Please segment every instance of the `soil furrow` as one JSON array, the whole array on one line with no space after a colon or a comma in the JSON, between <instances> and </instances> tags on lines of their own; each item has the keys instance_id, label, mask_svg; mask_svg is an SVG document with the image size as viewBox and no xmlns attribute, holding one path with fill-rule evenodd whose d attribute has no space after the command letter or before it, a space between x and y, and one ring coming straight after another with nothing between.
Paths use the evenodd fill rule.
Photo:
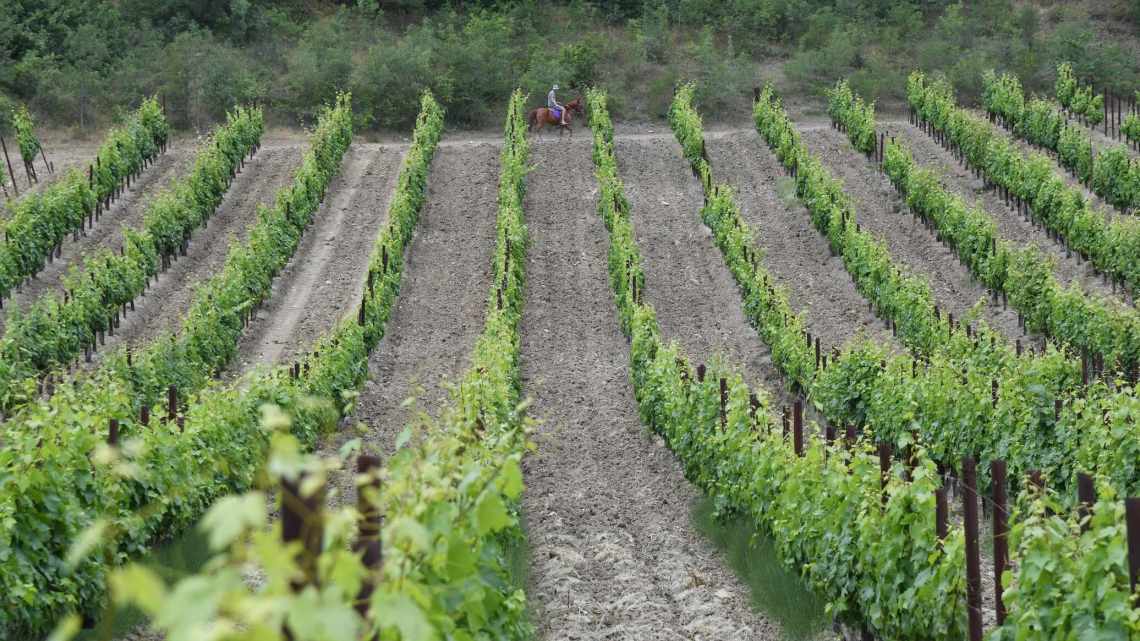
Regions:
<instances>
[{"instance_id":1,"label":"soil furrow","mask_svg":"<svg viewBox=\"0 0 1140 641\"><path fill-rule=\"evenodd\" d=\"M232 370L236 372L257 364L271 364L288 360L309 348L315 339L357 306L365 284L368 261L376 237L387 218L388 202L394 188L406 145L354 143L347 152L342 172L332 181L326 199L293 257L274 282L268 304L256 314L254 324L244 332Z\"/></svg>"},{"instance_id":2,"label":"soil furrow","mask_svg":"<svg viewBox=\"0 0 1140 641\"><path fill-rule=\"evenodd\" d=\"M108 348L123 344L138 346L168 332L176 332L183 316L193 301L196 285L221 272L232 240L240 242L245 240L256 219L258 204L273 204L277 192L291 182L306 149L305 145L292 143L275 143L270 141L265 143L255 157L234 180L217 211L209 220L206 227L195 230L191 237L187 254L177 258L170 269L158 276L146 293L135 301L135 312L129 312L113 336L108 335L106 343ZM96 354L95 363L110 350L101 348Z\"/></svg>"},{"instance_id":3,"label":"soil furrow","mask_svg":"<svg viewBox=\"0 0 1140 641\"><path fill-rule=\"evenodd\" d=\"M522 501L531 552L528 589L541 639L626 639L642 641L673 639L778 639L778 626L749 611L749 593L692 525L687 513L700 492L687 483L676 460L664 445L641 426L628 372L629 347L621 332L607 274L607 232L596 212L596 188L588 140L535 142L525 204L530 240L527 263L527 297L522 322L521 368L525 394L535 400L530 413L542 421L535 436L539 449L523 462L527 488ZM618 155L638 166L626 169L627 188L636 193L634 208L671 203L661 217L683 217L695 223L701 195L670 137L659 136L650 142L617 139ZM654 263L646 270L649 297L690 286L678 285ZM689 341L705 350L745 335L746 325L729 334L717 320L712 334ZM739 299L729 285L730 298L715 299L729 306L712 316L734 312L743 325ZM695 278L707 279L713 260L691 265ZM671 324L670 332L690 340L690 325ZM714 304L690 305L687 313L698 317Z\"/></svg>"},{"instance_id":4,"label":"soil furrow","mask_svg":"<svg viewBox=\"0 0 1140 641\"><path fill-rule=\"evenodd\" d=\"M1095 276L1091 263L1081 264L1075 253L1066 258L1065 250L1059 244L1052 241L1044 230L1039 229L1004 204L997 192L985 190L982 180L974 178L972 173L955 160L954 156L916 128L904 121L882 123L893 135L901 139L910 149L916 161L923 167L936 169L942 177L941 182L949 191L958 195L971 204L980 203L994 222L1001 237L1013 242L1023 244L1034 244L1055 261L1054 273L1062 284L1067 285L1075 281L1080 283L1084 290L1103 296L1113 296L1111 289Z\"/></svg>"},{"instance_id":5,"label":"soil furrow","mask_svg":"<svg viewBox=\"0 0 1140 641\"><path fill-rule=\"evenodd\" d=\"M709 230L699 216L704 196L699 182L693 177L679 145L671 134L659 137L616 138L615 154L631 207L631 215L644 263L646 300L653 305L666 340L676 340L694 362L702 362L718 354L726 356L732 364L742 367L749 382L759 380L774 396L773 400L782 403L790 399L784 390L781 376L772 361L768 350L746 319L739 291Z\"/></svg>"},{"instance_id":6,"label":"soil furrow","mask_svg":"<svg viewBox=\"0 0 1140 641\"><path fill-rule=\"evenodd\" d=\"M827 126L800 126L799 130L806 145L844 185L845 192L851 197L856 213L856 219L862 227L886 243L893 260L898 266L923 277L929 282L934 298L944 311L949 310L956 319L961 319L981 300L980 318L1011 340L1027 338L1018 325L1016 312L1012 308L1003 309L1001 303L993 304L984 286L972 280L967 268L960 264L952 251L938 242L917 218L913 217L886 177L882 174L851 146L845 135Z\"/></svg>"},{"instance_id":7,"label":"soil furrow","mask_svg":"<svg viewBox=\"0 0 1140 641\"><path fill-rule=\"evenodd\" d=\"M72 266L81 266L85 256L101 248L117 249L122 236L122 227L139 227L151 199L169 185L171 181L190 170L198 149L191 145L173 148L158 157L155 164L142 172L141 176L109 210L103 213L94 226L81 232L78 241L72 241L72 235L68 234L62 244L62 256L49 263L37 274L26 281L11 299L14 304L22 307L30 304L47 291L60 288L62 280ZM7 313L0 315L0 332L6 325Z\"/></svg>"},{"instance_id":8,"label":"soil furrow","mask_svg":"<svg viewBox=\"0 0 1140 641\"><path fill-rule=\"evenodd\" d=\"M495 244L500 144L484 143L452 143L439 145L429 175L426 201L406 258L398 300L389 319L386 334L369 359L369 377L358 400L356 418L371 429L366 437L370 448L387 455L393 451L395 437L419 409L434 414L447 398L446 382L458 382L483 325L491 276L491 262ZM415 396L415 407L405 406L405 400Z\"/></svg>"},{"instance_id":9,"label":"soil furrow","mask_svg":"<svg viewBox=\"0 0 1140 641\"><path fill-rule=\"evenodd\" d=\"M841 257L833 256L825 238L814 229L801 204L794 197L794 181L785 175L777 160L754 132L748 130L736 132L706 133L706 141L715 179L726 181L734 188L743 218L753 228L757 244L764 252L764 265L777 281L789 290L791 303L798 312L805 314L810 331L821 339L824 345L838 347L863 334L882 344L897 348L897 342L879 319L871 312L846 271Z\"/></svg>"}]
</instances>

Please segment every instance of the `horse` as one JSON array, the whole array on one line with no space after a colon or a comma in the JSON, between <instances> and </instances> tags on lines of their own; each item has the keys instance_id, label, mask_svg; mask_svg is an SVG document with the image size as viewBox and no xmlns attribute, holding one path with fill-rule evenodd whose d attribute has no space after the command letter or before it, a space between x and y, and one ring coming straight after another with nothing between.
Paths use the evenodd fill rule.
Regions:
<instances>
[{"instance_id":1,"label":"horse","mask_svg":"<svg viewBox=\"0 0 1140 641\"><path fill-rule=\"evenodd\" d=\"M573 113L584 116L583 98L579 96L564 105L566 124L562 124L559 118L555 117L553 110L546 107L542 107L531 110L528 114L528 128L531 133L537 132L541 133L547 125L559 126L560 137L565 131L569 131L572 138L573 132L571 125Z\"/></svg>"}]
</instances>

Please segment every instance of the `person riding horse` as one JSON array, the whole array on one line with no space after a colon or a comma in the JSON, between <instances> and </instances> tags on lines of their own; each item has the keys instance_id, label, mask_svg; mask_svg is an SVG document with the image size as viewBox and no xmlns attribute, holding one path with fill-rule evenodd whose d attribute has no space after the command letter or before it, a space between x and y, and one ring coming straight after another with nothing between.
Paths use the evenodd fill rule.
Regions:
<instances>
[{"instance_id":1,"label":"person riding horse","mask_svg":"<svg viewBox=\"0 0 1140 641\"><path fill-rule=\"evenodd\" d=\"M567 125L565 118L565 113L566 111L563 105L559 104L556 99L556 92L559 88L558 84L554 84L549 92L547 96L547 107L553 111L555 115L559 120L559 124L563 126Z\"/></svg>"},{"instance_id":2,"label":"person riding horse","mask_svg":"<svg viewBox=\"0 0 1140 641\"><path fill-rule=\"evenodd\" d=\"M547 106L535 108L529 111L527 115L528 130L532 133L541 133L546 125L559 127L559 134L568 132L573 135L571 123L575 114L584 116L583 101L581 95L569 101L564 105L557 102L555 93L559 87L555 84L547 96Z\"/></svg>"}]
</instances>

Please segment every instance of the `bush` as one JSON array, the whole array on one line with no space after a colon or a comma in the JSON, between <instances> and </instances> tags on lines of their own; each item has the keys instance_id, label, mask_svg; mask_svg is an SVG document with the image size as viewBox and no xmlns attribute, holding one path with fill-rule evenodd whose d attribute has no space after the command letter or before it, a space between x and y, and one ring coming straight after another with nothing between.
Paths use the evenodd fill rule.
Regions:
<instances>
[{"instance_id":1,"label":"bush","mask_svg":"<svg viewBox=\"0 0 1140 641\"><path fill-rule=\"evenodd\" d=\"M415 34L398 40L386 40L369 48L361 64L355 68L352 78L352 94L358 97L357 119L361 126L389 129L408 129L415 121L418 110L418 98L429 87L433 74L431 60L431 44Z\"/></svg>"}]
</instances>

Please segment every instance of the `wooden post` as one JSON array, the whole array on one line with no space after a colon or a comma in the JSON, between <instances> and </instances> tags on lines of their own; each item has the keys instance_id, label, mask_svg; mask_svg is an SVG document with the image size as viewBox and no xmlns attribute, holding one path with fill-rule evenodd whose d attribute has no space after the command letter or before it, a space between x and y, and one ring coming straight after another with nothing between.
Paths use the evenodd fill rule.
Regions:
<instances>
[{"instance_id":1,"label":"wooden post","mask_svg":"<svg viewBox=\"0 0 1140 641\"><path fill-rule=\"evenodd\" d=\"M719 397L720 421L722 429L726 428L727 424L727 402L728 398L727 381L725 377L720 377L719 382Z\"/></svg>"},{"instance_id":2,"label":"wooden post","mask_svg":"<svg viewBox=\"0 0 1140 641\"><path fill-rule=\"evenodd\" d=\"M19 196L19 192L15 176L10 159L3 136L0 136L0 148L2 148L4 154L8 169L9 176L11 177L13 188L16 196Z\"/></svg>"},{"instance_id":3,"label":"wooden post","mask_svg":"<svg viewBox=\"0 0 1140 641\"><path fill-rule=\"evenodd\" d=\"M1005 620L1006 612L1002 595L1002 574L1009 566L1008 533L1007 471L1005 460L992 460L991 465L991 472L993 500L993 555L995 590L995 608L997 625L1001 626Z\"/></svg>"},{"instance_id":4,"label":"wooden post","mask_svg":"<svg viewBox=\"0 0 1140 641\"><path fill-rule=\"evenodd\" d=\"M976 463L973 458L969 457L963 459L963 495L966 544L967 598L969 641L982 641L982 625L980 571L979 544L978 502L976 476Z\"/></svg>"},{"instance_id":5,"label":"wooden post","mask_svg":"<svg viewBox=\"0 0 1140 641\"><path fill-rule=\"evenodd\" d=\"M847 424L845 428L845 446L849 448L853 447L857 440L856 430L854 424Z\"/></svg>"},{"instance_id":6,"label":"wooden post","mask_svg":"<svg viewBox=\"0 0 1140 641\"><path fill-rule=\"evenodd\" d=\"M885 506L888 499L887 487L890 476L891 460L892 452L890 444L885 442L880 442L878 448L878 452L880 468L881 492L881 503Z\"/></svg>"},{"instance_id":7,"label":"wooden post","mask_svg":"<svg viewBox=\"0 0 1140 641\"><path fill-rule=\"evenodd\" d=\"M168 408L167 421L169 422L174 420L177 414L178 406L178 397L176 385L170 385L168 389Z\"/></svg>"},{"instance_id":8,"label":"wooden post","mask_svg":"<svg viewBox=\"0 0 1140 641\"><path fill-rule=\"evenodd\" d=\"M119 424L118 420L113 418L109 420L109 425L107 443L111 446L117 446L119 442Z\"/></svg>"},{"instance_id":9,"label":"wooden post","mask_svg":"<svg viewBox=\"0 0 1140 641\"><path fill-rule=\"evenodd\" d=\"M379 457L373 455L361 454L357 462L357 472L360 484L357 489L357 506L359 517L358 536L353 545L353 552L361 554L364 567L369 570L356 597L355 605L357 612L364 617L368 610L370 597L375 588L375 581L382 563L382 552L380 539L382 514L376 502L380 491L381 483L378 473L381 465Z\"/></svg>"},{"instance_id":10,"label":"wooden post","mask_svg":"<svg viewBox=\"0 0 1140 641\"><path fill-rule=\"evenodd\" d=\"M303 473L295 482L284 478L281 484L281 504L282 538L285 543L300 542L301 550L298 560L298 565L305 578L292 582L293 591L299 591L306 585L315 584L317 579L317 560L320 554L323 536L323 511L325 488L321 487L308 496L302 496L300 489L304 482L305 477Z\"/></svg>"},{"instance_id":11,"label":"wooden post","mask_svg":"<svg viewBox=\"0 0 1140 641\"><path fill-rule=\"evenodd\" d=\"M944 540L948 534L948 510L947 493L945 485L936 489L936 532L940 542Z\"/></svg>"},{"instance_id":12,"label":"wooden post","mask_svg":"<svg viewBox=\"0 0 1140 641\"><path fill-rule=\"evenodd\" d=\"M1134 595L1140 583L1140 497L1130 497L1125 499L1126 515L1127 543L1129 562L1129 571L1131 590Z\"/></svg>"},{"instance_id":13,"label":"wooden post","mask_svg":"<svg viewBox=\"0 0 1140 641\"><path fill-rule=\"evenodd\" d=\"M797 456L802 456L804 452L803 429L803 402L800 398L794 402L793 409L793 443L794 451Z\"/></svg>"},{"instance_id":14,"label":"wooden post","mask_svg":"<svg viewBox=\"0 0 1140 641\"><path fill-rule=\"evenodd\" d=\"M1082 531L1088 530L1088 520L1091 516L1093 507L1096 501L1096 496L1093 478L1089 474L1083 473L1078 473L1077 479L1078 483L1078 512L1080 516Z\"/></svg>"},{"instance_id":15,"label":"wooden post","mask_svg":"<svg viewBox=\"0 0 1140 641\"><path fill-rule=\"evenodd\" d=\"M150 411L149 406L144 403L140 409L139 421L141 425L145 426L149 425L150 421Z\"/></svg>"},{"instance_id":16,"label":"wooden post","mask_svg":"<svg viewBox=\"0 0 1140 641\"><path fill-rule=\"evenodd\" d=\"M702 364L698 364L696 372L698 382L703 382L705 377L706 371L706 367L704 363L700 363Z\"/></svg>"}]
</instances>

